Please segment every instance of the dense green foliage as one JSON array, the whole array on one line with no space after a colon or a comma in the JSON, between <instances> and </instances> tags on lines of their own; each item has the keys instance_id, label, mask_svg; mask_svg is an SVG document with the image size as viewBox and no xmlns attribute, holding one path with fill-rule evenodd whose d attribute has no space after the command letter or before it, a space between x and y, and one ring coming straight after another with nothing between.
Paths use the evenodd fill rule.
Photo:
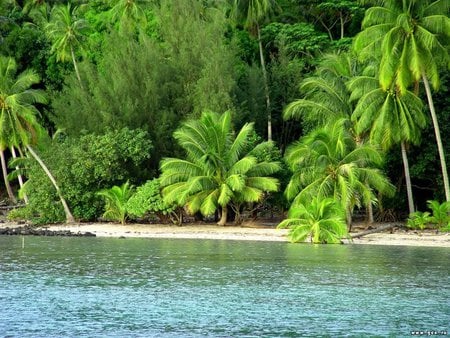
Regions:
<instances>
[{"instance_id":1,"label":"dense green foliage","mask_svg":"<svg viewBox=\"0 0 450 338\"><path fill-rule=\"evenodd\" d=\"M370 216L386 210L403 218L414 210L425 209L427 200L449 200L450 194L447 171L450 149L449 139L441 136L450 134L450 107L448 95L449 0L362 1L241 0L214 1L192 0L128 1L70 0L66 1L0 1L0 157L8 200L14 204L18 189L29 204L11 215L41 222L53 222L65 219L94 220L103 213L103 204L96 192L129 182L139 188L127 204L132 217L175 217L182 210L210 215L221 209L222 224L233 215L238 223L245 212L255 214L269 203L273 210L285 210L293 203L308 208L313 197L318 197L317 205L330 196L345 210L348 224L355 208L364 209ZM16 156L16 149L24 158L9 166L17 171L8 183L7 160ZM20 174L29 179L22 188L15 180ZM207 111L230 112L219 115ZM57 135L50 141L46 135Z\"/></svg>"},{"instance_id":2,"label":"dense green foliage","mask_svg":"<svg viewBox=\"0 0 450 338\"><path fill-rule=\"evenodd\" d=\"M434 200L430 200L426 202L431 213L427 211L423 212L417 211L418 212L411 213L407 221L407 226L413 229L420 229L422 230L427 227L434 228L444 231L448 231L450 228L450 203L448 202L439 203L438 201Z\"/></svg>"},{"instance_id":3,"label":"dense green foliage","mask_svg":"<svg viewBox=\"0 0 450 338\"><path fill-rule=\"evenodd\" d=\"M51 169L61 186L63 193L72 209L75 218L82 220L90 220L98 218L103 212L103 204L96 194L99 190L106 189L121 182L126 181L128 177L139 177L138 173L142 165L149 157L151 146L146 131L123 129L116 131L110 131L101 136L92 134L84 135L78 138L67 138L58 141L58 136L43 149L41 155ZM27 175L29 179L24 188L25 192L29 197L29 204L19 212L33 216L34 221L41 223L62 221L64 217L61 206L57 202L57 197L53 188L41 169L34 163L28 163Z\"/></svg>"},{"instance_id":4,"label":"dense green foliage","mask_svg":"<svg viewBox=\"0 0 450 338\"><path fill-rule=\"evenodd\" d=\"M176 204L169 204L165 202L161 194L159 179L154 179L146 182L144 185L137 187L136 191L127 202L127 211L131 217L156 216L157 220L164 223L170 220L175 223L179 222L177 210L178 208Z\"/></svg>"}]
</instances>

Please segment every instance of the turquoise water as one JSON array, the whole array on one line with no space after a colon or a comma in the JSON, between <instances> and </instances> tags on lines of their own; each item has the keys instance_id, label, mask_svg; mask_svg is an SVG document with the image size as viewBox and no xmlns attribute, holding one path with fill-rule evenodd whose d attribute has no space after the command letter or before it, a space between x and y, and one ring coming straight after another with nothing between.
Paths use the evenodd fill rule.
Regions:
<instances>
[{"instance_id":1,"label":"turquoise water","mask_svg":"<svg viewBox=\"0 0 450 338\"><path fill-rule=\"evenodd\" d=\"M450 331L450 279L449 275L450 249L438 248L372 246L319 246L278 243L202 240L63 238L25 237L23 249L22 237L0 237L0 337L231 337L366 336L410 336L411 330Z\"/></svg>"}]
</instances>

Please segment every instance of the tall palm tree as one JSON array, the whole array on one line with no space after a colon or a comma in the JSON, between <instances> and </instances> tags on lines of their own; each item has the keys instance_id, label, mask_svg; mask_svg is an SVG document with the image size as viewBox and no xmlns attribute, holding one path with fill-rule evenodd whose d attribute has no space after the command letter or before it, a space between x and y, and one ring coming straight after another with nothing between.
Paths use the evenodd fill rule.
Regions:
<instances>
[{"instance_id":1,"label":"tall palm tree","mask_svg":"<svg viewBox=\"0 0 450 338\"><path fill-rule=\"evenodd\" d=\"M345 221L345 212L341 205L331 198L320 199L317 196L308 203L293 204L289 211L288 218L280 223L277 228L291 228L288 235L291 242L298 242L305 241L309 235L312 243L341 243L341 239L347 235L347 231Z\"/></svg>"},{"instance_id":2,"label":"tall palm tree","mask_svg":"<svg viewBox=\"0 0 450 338\"><path fill-rule=\"evenodd\" d=\"M450 189L444 150L431 92L430 81L434 89L439 88L439 64L448 67L449 61L448 47L445 42L450 36L450 20L447 15L450 8L450 0L439 0L435 1L429 0L382 0L380 5L368 9L363 20L363 31L359 33L355 40L355 49L364 57L372 57L379 54L380 60L380 84L384 90L390 89L393 82L398 89L399 93L403 94L412 83L422 81L424 85L434 128L439 155L443 178L446 200L450 202Z\"/></svg>"},{"instance_id":3,"label":"tall palm tree","mask_svg":"<svg viewBox=\"0 0 450 338\"><path fill-rule=\"evenodd\" d=\"M352 116L352 120L356 121L355 130L359 135L369 132L370 140L376 144L380 144L386 150L392 147L392 145L400 143L406 183L408 200L409 212L414 213L414 206L411 181L407 153L407 143L418 144L420 140L420 130L426 126L426 117L423 111L423 105L421 100L413 93L407 90L400 94L393 84L387 91L381 87L377 78L369 76L360 76L353 79L349 83L349 88L352 92L352 100L358 100Z\"/></svg>"},{"instance_id":4,"label":"tall palm tree","mask_svg":"<svg viewBox=\"0 0 450 338\"><path fill-rule=\"evenodd\" d=\"M146 18L145 13L143 8L151 2L148 0L111 0L110 3L112 6L110 12L112 20L120 23L120 28L131 27L136 24L143 26L146 24Z\"/></svg>"},{"instance_id":5,"label":"tall palm tree","mask_svg":"<svg viewBox=\"0 0 450 338\"><path fill-rule=\"evenodd\" d=\"M214 113L208 112L202 114L200 119L186 122L174 134L175 139L186 152L186 159L172 158L166 158L161 161L160 168L162 173L160 183L163 188L164 200L169 203L177 203L182 206L186 205L191 213L199 211L204 215L211 215L221 206L221 218L218 224L225 225L227 220L227 207L234 202L260 202L266 192L278 191L278 180L269 176L280 170L280 164L276 162L262 162L244 150L249 147L249 135L253 130L253 124L245 124L235 136L231 123L231 114L227 112L220 116ZM261 143L257 148L264 147L268 143Z\"/></svg>"},{"instance_id":6,"label":"tall palm tree","mask_svg":"<svg viewBox=\"0 0 450 338\"><path fill-rule=\"evenodd\" d=\"M271 106L268 79L264 56L264 49L262 43L260 25L270 14L278 9L278 6L276 0L231 0L232 4L232 15L236 21L243 23L245 28L256 35L258 43L260 60L264 83L264 87L266 99L268 141L272 141L272 125Z\"/></svg>"},{"instance_id":7,"label":"tall palm tree","mask_svg":"<svg viewBox=\"0 0 450 338\"><path fill-rule=\"evenodd\" d=\"M54 186L64 208L67 222L73 222L74 219L57 183L55 179L45 164L32 147L38 140L39 136L43 131L36 118L39 113L34 103L45 103L46 99L44 93L39 90L31 89L32 85L39 82L39 76L31 70L27 70L15 77L16 69L16 63L12 58L0 57L0 105L1 109L0 122L0 150L4 150L7 147L25 147L31 155L35 158L49 178Z\"/></svg>"},{"instance_id":8,"label":"tall palm tree","mask_svg":"<svg viewBox=\"0 0 450 338\"><path fill-rule=\"evenodd\" d=\"M394 188L379 168L383 160L380 152L371 145L357 143L349 129L349 120L341 119L332 124L315 130L286 150L286 160L293 173L292 177L286 189L286 197L295 204L304 204L316 197L321 198L332 197L340 203L346 212L346 218L349 229L351 225L351 216L354 206L363 204L367 205L375 200L374 190L386 194L393 194Z\"/></svg>"},{"instance_id":9,"label":"tall palm tree","mask_svg":"<svg viewBox=\"0 0 450 338\"><path fill-rule=\"evenodd\" d=\"M57 60L64 62L71 60L73 64L76 75L81 87L83 87L79 71L75 54L75 50L81 46L81 41L88 28L86 20L78 17L78 7L76 6L72 7L70 3L66 5L58 5L54 7L51 12L50 20L45 28L46 32L52 41L53 42L51 50L52 53L56 53Z\"/></svg>"},{"instance_id":10,"label":"tall palm tree","mask_svg":"<svg viewBox=\"0 0 450 338\"><path fill-rule=\"evenodd\" d=\"M350 93L346 86L346 82L356 74L357 66L351 54L347 53L331 54L326 55L315 72L314 76L304 79L300 86L300 91L304 94L304 98L296 100L289 104L284 111L284 119L298 119L302 118L307 122L322 126L339 118L350 118L353 108L350 101Z\"/></svg>"}]
</instances>

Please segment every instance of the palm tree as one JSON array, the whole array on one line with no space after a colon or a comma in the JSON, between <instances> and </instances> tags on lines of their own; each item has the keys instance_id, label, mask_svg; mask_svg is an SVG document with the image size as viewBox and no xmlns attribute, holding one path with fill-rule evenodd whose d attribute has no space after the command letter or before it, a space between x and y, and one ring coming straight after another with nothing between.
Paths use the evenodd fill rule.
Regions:
<instances>
[{"instance_id":1,"label":"palm tree","mask_svg":"<svg viewBox=\"0 0 450 338\"><path fill-rule=\"evenodd\" d=\"M429 80L435 90L439 87L439 76L438 67L441 63L447 67L449 63L448 48L445 41L450 35L450 20L447 15L450 8L450 0L439 0L435 1L427 0L383 0L380 6L369 8L366 12L363 22L363 31L356 37L354 46L363 58L380 54L380 75L379 80L383 90L389 90L393 82L397 88L401 96L412 83L423 81L432 118L442 171L446 200L450 202L450 189L444 150L442 143L437 116L434 107Z\"/></svg>"},{"instance_id":2,"label":"palm tree","mask_svg":"<svg viewBox=\"0 0 450 338\"><path fill-rule=\"evenodd\" d=\"M358 144L349 130L349 120L341 119L336 122L323 128L316 129L299 141L288 148L285 157L293 173L292 177L286 189L286 197L295 204L304 204L316 197L321 199L331 197L338 201L346 212L346 219L350 230L351 227L351 215L354 207L362 202L367 205L375 200L374 190L386 194L392 194L394 189L384 174L378 169L382 163L383 159L380 152L373 145L363 144Z\"/></svg>"},{"instance_id":3,"label":"palm tree","mask_svg":"<svg viewBox=\"0 0 450 338\"><path fill-rule=\"evenodd\" d=\"M1 83L0 104L1 108L0 123L0 150L9 147L25 147L31 155L35 158L49 178L55 188L63 206L66 216L66 222L74 222L74 219L57 183L55 179L43 161L33 149L32 145L36 143L43 131L36 118L39 113L34 103L46 103L46 98L42 91L29 88L34 84L39 82L39 77L34 71L28 70L24 71L15 78L16 66L15 61L11 58L0 57L0 71Z\"/></svg>"},{"instance_id":4,"label":"palm tree","mask_svg":"<svg viewBox=\"0 0 450 338\"><path fill-rule=\"evenodd\" d=\"M320 199L316 197L309 203L293 204L289 211L288 218L280 223L277 228L291 228L288 235L291 242L304 242L309 235L312 243L341 243L341 238L347 236L347 230L345 220L345 213L341 205L331 198Z\"/></svg>"},{"instance_id":5,"label":"palm tree","mask_svg":"<svg viewBox=\"0 0 450 338\"><path fill-rule=\"evenodd\" d=\"M7 178L7 167L4 152L7 148L17 143L17 136L15 126L10 124L22 116L27 116L34 114L33 107L26 103L30 100L37 102L44 102L45 100L42 91L31 90L30 87L39 81L38 76L31 71L26 71L15 77L17 69L16 63L12 58L0 57L0 142L0 157L5 186L10 200L16 204L16 199L13 193L9 182Z\"/></svg>"},{"instance_id":6,"label":"palm tree","mask_svg":"<svg viewBox=\"0 0 450 338\"><path fill-rule=\"evenodd\" d=\"M186 152L186 159L166 158L161 161L160 168L162 173L160 182L165 202L170 203L177 203L182 206L186 205L191 213L195 213L199 211L204 215L211 215L221 206L221 218L218 224L225 225L227 220L227 210L230 203L243 201L248 202L260 202L266 192L278 191L278 180L269 176L280 170L280 162L262 162L244 150L249 147L249 136L253 129L253 123L246 123L235 136L231 124L231 113L227 112L220 116L210 112L204 112L199 120L192 120L184 123L182 127L175 132L174 136L178 143ZM257 148L267 146L267 142L260 144Z\"/></svg>"},{"instance_id":7,"label":"palm tree","mask_svg":"<svg viewBox=\"0 0 450 338\"><path fill-rule=\"evenodd\" d=\"M377 78L369 76L360 76L353 79L349 82L349 88L352 92L352 100L358 100L352 118L356 122L355 127L356 132L360 135L369 131L370 140L375 144L379 144L386 150L392 147L392 145L400 143L405 175L407 191L409 212L414 213L414 206L411 181L407 153L407 143L418 144L420 140L420 129L424 128L426 124L426 117L423 111L423 105L421 100L413 93L407 90L401 95L394 85L386 91L380 86Z\"/></svg>"},{"instance_id":8,"label":"palm tree","mask_svg":"<svg viewBox=\"0 0 450 338\"><path fill-rule=\"evenodd\" d=\"M273 12L279 8L275 0L232 0L232 15L236 21L243 22L245 28L251 32L256 34L259 50L260 61L263 75L265 95L266 97L266 106L268 123L267 128L268 136L268 140L272 141L272 128L271 107L267 73L264 56L264 51L261 38L260 24Z\"/></svg>"},{"instance_id":9,"label":"palm tree","mask_svg":"<svg viewBox=\"0 0 450 338\"><path fill-rule=\"evenodd\" d=\"M78 7L72 7L69 2L66 6L60 5L53 7L50 18L50 22L46 26L46 31L48 35L53 42L51 52L56 54L57 61L65 62L71 60L73 64L76 75L81 87L83 87L82 84L75 55L75 49L81 45L81 41L88 28L87 24L85 20L77 17Z\"/></svg>"},{"instance_id":10,"label":"palm tree","mask_svg":"<svg viewBox=\"0 0 450 338\"><path fill-rule=\"evenodd\" d=\"M356 67L352 54L346 53L340 54L332 54L326 55L315 72L314 76L304 79L300 86L300 91L304 93L304 98L292 102L286 108L284 114L284 119L298 119L302 118L307 122L311 123L316 126L322 126L339 118L350 118L353 108L350 102L350 93L346 86L346 82L355 75Z\"/></svg>"},{"instance_id":11,"label":"palm tree","mask_svg":"<svg viewBox=\"0 0 450 338\"><path fill-rule=\"evenodd\" d=\"M110 11L112 20L119 22L121 26L129 27L133 24L141 24L143 27L146 23L146 17L143 8L145 5L149 4L150 0L111 0L110 3L112 7Z\"/></svg>"},{"instance_id":12,"label":"palm tree","mask_svg":"<svg viewBox=\"0 0 450 338\"><path fill-rule=\"evenodd\" d=\"M123 226L126 221L128 213L127 207L127 203L133 193L133 188L128 181L120 186L114 186L111 188L102 190L97 193L98 195L103 197L106 203L105 206L105 211L103 217L108 219L120 221Z\"/></svg>"}]
</instances>

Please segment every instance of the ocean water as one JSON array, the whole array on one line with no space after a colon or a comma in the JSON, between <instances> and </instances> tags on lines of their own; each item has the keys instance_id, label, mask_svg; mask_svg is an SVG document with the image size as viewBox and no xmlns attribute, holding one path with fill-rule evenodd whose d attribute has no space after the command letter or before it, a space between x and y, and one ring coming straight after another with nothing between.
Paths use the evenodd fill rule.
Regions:
<instances>
[{"instance_id":1,"label":"ocean water","mask_svg":"<svg viewBox=\"0 0 450 338\"><path fill-rule=\"evenodd\" d=\"M344 245L319 245L241 241L144 239L13 237L0 237L0 337L303 337L384 336L405 337L418 334L444 334L450 332L450 248Z\"/></svg>"}]
</instances>

